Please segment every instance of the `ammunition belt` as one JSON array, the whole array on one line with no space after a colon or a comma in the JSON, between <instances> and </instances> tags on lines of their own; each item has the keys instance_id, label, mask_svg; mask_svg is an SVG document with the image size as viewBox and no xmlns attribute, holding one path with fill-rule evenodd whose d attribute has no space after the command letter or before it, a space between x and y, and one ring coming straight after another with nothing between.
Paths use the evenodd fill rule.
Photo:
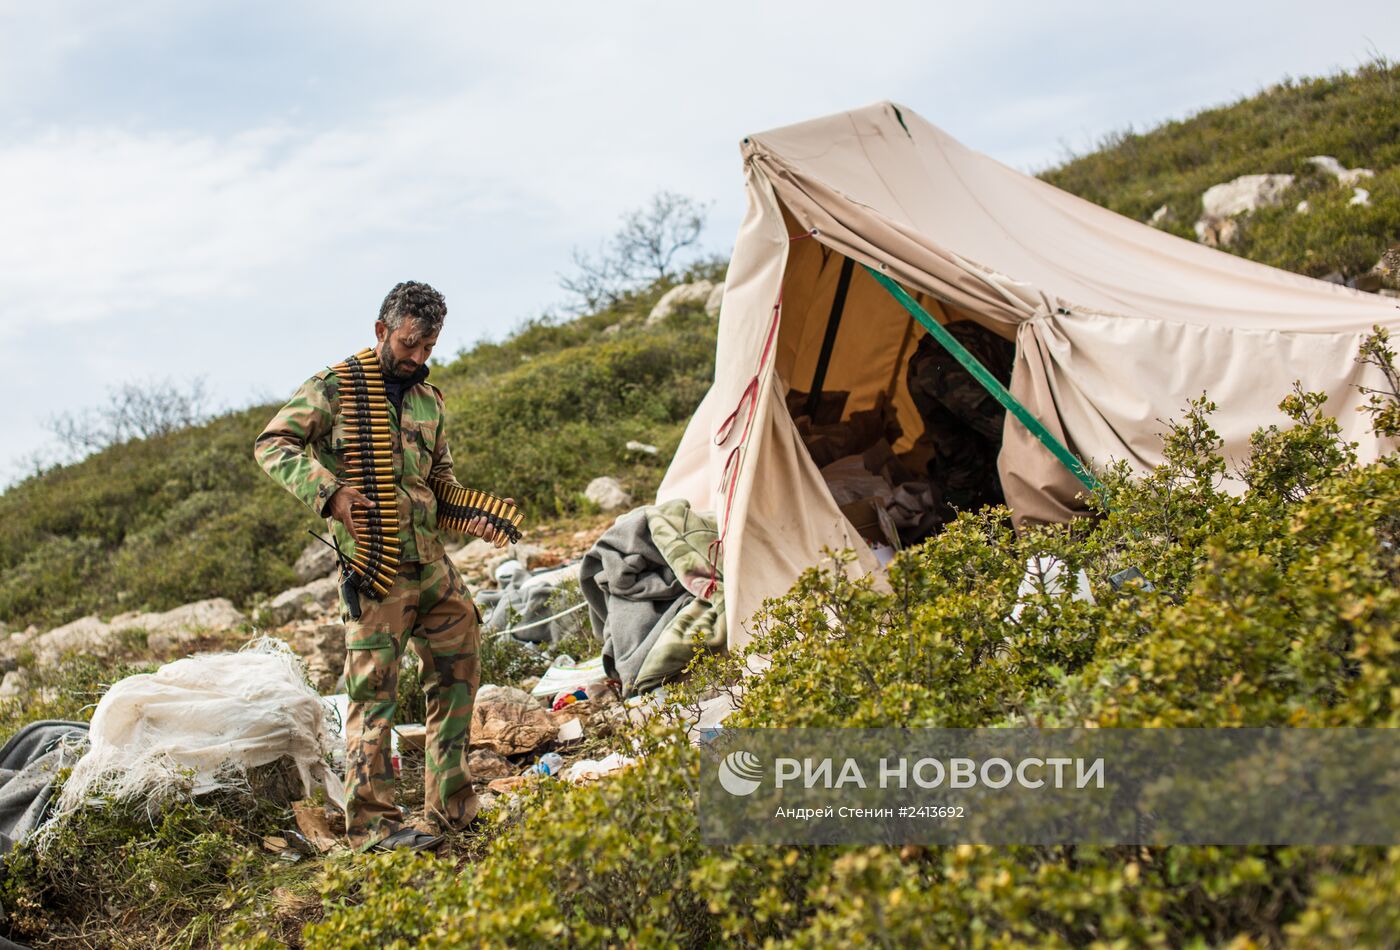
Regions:
<instances>
[{"instance_id":1,"label":"ammunition belt","mask_svg":"<svg viewBox=\"0 0 1400 950\"><path fill-rule=\"evenodd\" d=\"M359 538L354 556L346 559L359 589L380 599L387 595L400 566L399 521L387 399L378 359L373 349L367 347L332 368L338 375L341 412L345 422L346 468L349 484L373 501L375 508L352 508L352 520Z\"/></svg>"},{"instance_id":2,"label":"ammunition belt","mask_svg":"<svg viewBox=\"0 0 1400 950\"><path fill-rule=\"evenodd\" d=\"M438 501L437 525L440 529L463 533L474 519L483 518L495 529L495 547L518 542L522 535L519 525L523 519L523 513L515 505L484 491L467 489L441 478L428 478L428 483Z\"/></svg>"}]
</instances>

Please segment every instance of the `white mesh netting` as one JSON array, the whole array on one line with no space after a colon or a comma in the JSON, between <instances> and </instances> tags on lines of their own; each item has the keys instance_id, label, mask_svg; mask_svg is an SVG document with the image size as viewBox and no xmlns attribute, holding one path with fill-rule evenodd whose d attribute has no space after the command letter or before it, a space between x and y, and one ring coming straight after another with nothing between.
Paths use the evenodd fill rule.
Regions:
<instances>
[{"instance_id":1,"label":"white mesh netting","mask_svg":"<svg viewBox=\"0 0 1400 950\"><path fill-rule=\"evenodd\" d=\"M99 702L91 722L89 751L76 764L58 799L54 819L100 799L145 800L152 809L173 797L247 786L247 771L286 756L294 763L306 793L323 786L332 802L343 801L342 784L325 763L329 745L323 701L305 680L301 661L284 642L262 637L237 652L194 656L166 664L153 673L130 676L112 686Z\"/></svg>"}]
</instances>

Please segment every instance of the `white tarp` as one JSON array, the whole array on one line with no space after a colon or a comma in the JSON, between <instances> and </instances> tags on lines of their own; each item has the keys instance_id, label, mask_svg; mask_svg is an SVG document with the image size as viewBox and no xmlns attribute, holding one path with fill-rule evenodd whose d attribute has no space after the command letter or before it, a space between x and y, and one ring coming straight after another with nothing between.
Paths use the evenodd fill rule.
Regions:
<instances>
[{"instance_id":1,"label":"white tarp","mask_svg":"<svg viewBox=\"0 0 1400 950\"><path fill-rule=\"evenodd\" d=\"M180 794L198 794L242 784L248 770L288 756L296 766L307 795L317 786L325 787L331 802L343 801L342 785L325 764L330 748L322 699L307 682L300 659L281 641L264 638L235 653L199 655L168 663L153 673L130 676L113 685L100 700L90 725L90 749L78 762L60 794L57 816L107 796L119 800L142 799L154 805Z\"/></svg>"}]
</instances>

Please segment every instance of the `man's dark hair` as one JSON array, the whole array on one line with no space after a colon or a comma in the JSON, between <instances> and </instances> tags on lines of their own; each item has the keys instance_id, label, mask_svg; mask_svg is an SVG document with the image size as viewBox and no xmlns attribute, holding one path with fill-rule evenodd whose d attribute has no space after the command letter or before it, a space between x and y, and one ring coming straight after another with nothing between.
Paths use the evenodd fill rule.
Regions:
<instances>
[{"instance_id":1,"label":"man's dark hair","mask_svg":"<svg viewBox=\"0 0 1400 950\"><path fill-rule=\"evenodd\" d=\"M379 312L379 318L391 331L399 328L405 319L413 319L427 335L440 330L447 311L444 297L430 285L414 281L398 283L384 299Z\"/></svg>"}]
</instances>

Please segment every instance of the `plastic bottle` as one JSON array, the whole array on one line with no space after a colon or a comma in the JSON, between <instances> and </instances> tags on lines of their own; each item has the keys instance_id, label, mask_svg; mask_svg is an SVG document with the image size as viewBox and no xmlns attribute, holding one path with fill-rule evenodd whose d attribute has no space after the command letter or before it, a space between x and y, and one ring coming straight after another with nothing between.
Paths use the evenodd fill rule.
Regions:
<instances>
[{"instance_id":1,"label":"plastic bottle","mask_svg":"<svg viewBox=\"0 0 1400 950\"><path fill-rule=\"evenodd\" d=\"M540 758L534 767L534 772L544 776L557 776L563 767L563 758L558 752L549 752Z\"/></svg>"}]
</instances>

